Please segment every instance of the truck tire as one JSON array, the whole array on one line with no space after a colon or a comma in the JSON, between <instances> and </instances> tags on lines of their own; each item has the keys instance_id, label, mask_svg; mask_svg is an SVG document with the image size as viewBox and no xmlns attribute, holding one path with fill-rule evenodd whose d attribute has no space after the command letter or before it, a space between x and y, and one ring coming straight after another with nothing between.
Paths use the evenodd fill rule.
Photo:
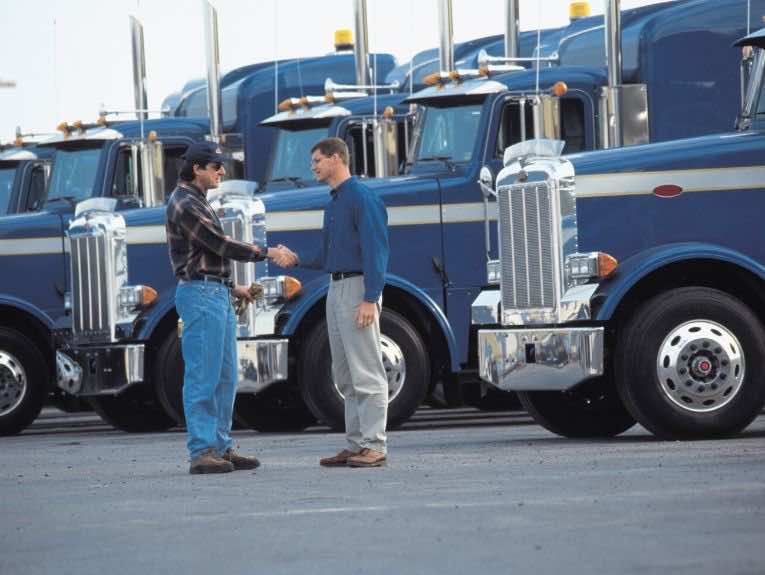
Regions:
<instances>
[{"instance_id":1,"label":"truck tire","mask_svg":"<svg viewBox=\"0 0 765 575\"><path fill-rule=\"evenodd\" d=\"M316 419L306 406L296 390L286 389L286 386L278 385L267 388L257 395L244 393L237 395L235 406L235 419L248 427L261 432L290 432L301 431L310 426L316 424Z\"/></svg>"},{"instance_id":2,"label":"truck tire","mask_svg":"<svg viewBox=\"0 0 765 575\"><path fill-rule=\"evenodd\" d=\"M184 367L180 342L176 330L171 330L162 342L155 357L152 369L152 381L159 403L168 415L179 425L185 426L185 419L183 401L183 389Z\"/></svg>"},{"instance_id":3,"label":"truck tire","mask_svg":"<svg viewBox=\"0 0 765 575\"><path fill-rule=\"evenodd\" d=\"M90 403L94 410L105 422L122 431L136 433L164 431L176 426L176 421L168 415L160 404L153 391L149 386L139 384L116 396L100 396L88 398Z\"/></svg>"},{"instance_id":4,"label":"truck tire","mask_svg":"<svg viewBox=\"0 0 765 575\"><path fill-rule=\"evenodd\" d=\"M584 382L569 391L519 391L518 396L521 403L537 423L553 433L570 438L598 438L615 436L629 429L635 424L635 420L622 403L611 380L607 377L599 377Z\"/></svg>"},{"instance_id":5,"label":"truck tire","mask_svg":"<svg viewBox=\"0 0 765 575\"><path fill-rule=\"evenodd\" d=\"M637 309L621 331L616 350L615 361L617 389L626 406L639 422L658 437L668 439L719 437L734 434L746 427L758 414L765 404L765 331L762 324L750 308L727 293L704 287L687 287L672 290L654 297Z\"/></svg>"},{"instance_id":6,"label":"truck tire","mask_svg":"<svg viewBox=\"0 0 765 575\"><path fill-rule=\"evenodd\" d=\"M425 397L430 382L430 361L421 337L411 323L398 313L383 306L380 321L383 357L389 384L389 397L387 429L395 429L409 419ZM312 329L301 345L298 370L301 392L306 404L317 419L337 431L344 431L344 400L332 379L330 347L326 321L323 317Z\"/></svg>"},{"instance_id":7,"label":"truck tire","mask_svg":"<svg viewBox=\"0 0 765 575\"><path fill-rule=\"evenodd\" d=\"M13 435L21 432L31 424L39 414L47 394L46 384L48 377L45 360L37 346L23 334L11 328L0 328L0 436Z\"/></svg>"}]
</instances>

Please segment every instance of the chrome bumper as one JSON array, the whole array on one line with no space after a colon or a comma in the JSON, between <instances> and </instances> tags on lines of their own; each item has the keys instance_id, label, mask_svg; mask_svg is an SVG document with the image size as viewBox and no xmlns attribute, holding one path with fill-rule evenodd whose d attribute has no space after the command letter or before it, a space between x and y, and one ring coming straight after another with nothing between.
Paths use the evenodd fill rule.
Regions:
<instances>
[{"instance_id":1,"label":"chrome bumper","mask_svg":"<svg viewBox=\"0 0 765 575\"><path fill-rule=\"evenodd\" d=\"M275 382L288 379L288 339L265 339L263 340L238 340L238 378L237 393L258 393Z\"/></svg>"},{"instance_id":2,"label":"chrome bumper","mask_svg":"<svg viewBox=\"0 0 765 575\"><path fill-rule=\"evenodd\" d=\"M566 390L586 379L603 374L604 329L600 327L564 328L528 328L482 330L478 332L479 368L481 378L502 390Z\"/></svg>"},{"instance_id":3,"label":"chrome bumper","mask_svg":"<svg viewBox=\"0 0 765 575\"><path fill-rule=\"evenodd\" d=\"M68 349L65 353L57 350L57 385L67 393L83 396L106 395L116 395L132 385L143 382L145 348L144 343L118 346ZM273 383L288 379L288 339L270 339L268 340L238 340L238 376L237 393L258 393Z\"/></svg>"},{"instance_id":4,"label":"chrome bumper","mask_svg":"<svg viewBox=\"0 0 765 575\"><path fill-rule=\"evenodd\" d=\"M130 344L119 346L69 349L66 353L57 350L57 385L70 394L83 396L94 395L116 395L131 385L143 382L145 348L144 344Z\"/></svg>"}]
</instances>

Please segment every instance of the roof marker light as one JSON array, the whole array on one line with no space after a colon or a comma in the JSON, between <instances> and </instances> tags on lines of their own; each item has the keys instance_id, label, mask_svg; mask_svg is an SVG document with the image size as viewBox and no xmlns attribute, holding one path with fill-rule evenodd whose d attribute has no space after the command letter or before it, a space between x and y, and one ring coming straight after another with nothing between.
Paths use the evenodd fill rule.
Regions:
<instances>
[{"instance_id":1,"label":"roof marker light","mask_svg":"<svg viewBox=\"0 0 765 575\"><path fill-rule=\"evenodd\" d=\"M562 97L567 93L568 89L567 84L562 81L558 81L552 86L551 91L554 96L558 97Z\"/></svg>"}]
</instances>

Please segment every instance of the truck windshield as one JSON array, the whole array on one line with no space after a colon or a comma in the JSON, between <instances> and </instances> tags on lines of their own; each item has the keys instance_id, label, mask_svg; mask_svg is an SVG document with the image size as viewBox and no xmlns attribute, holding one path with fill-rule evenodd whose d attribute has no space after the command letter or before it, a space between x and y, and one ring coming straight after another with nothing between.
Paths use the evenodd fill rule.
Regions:
<instances>
[{"instance_id":1,"label":"truck windshield","mask_svg":"<svg viewBox=\"0 0 765 575\"><path fill-rule=\"evenodd\" d=\"M8 211L16 171L16 167L2 167L0 170L0 215L6 215Z\"/></svg>"},{"instance_id":2,"label":"truck windshield","mask_svg":"<svg viewBox=\"0 0 765 575\"><path fill-rule=\"evenodd\" d=\"M466 162L471 160L477 135L481 113L481 105L438 108L434 107L427 107L419 136L419 145L417 150L416 161L422 161L433 159L443 159L455 162Z\"/></svg>"},{"instance_id":3,"label":"truck windshield","mask_svg":"<svg viewBox=\"0 0 765 575\"><path fill-rule=\"evenodd\" d=\"M57 150L52 170L47 199L48 201L58 198L69 198L74 201L79 201L92 196L99 159L101 152L101 148L90 148L73 150L63 149Z\"/></svg>"},{"instance_id":4,"label":"truck windshield","mask_svg":"<svg viewBox=\"0 0 765 575\"><path fill-rule=\"evenodd\" d=\"M312 146L322 139L327 137L328 131L326 127L316 128L315 129L295 131L280 129L270 180L297 178L311 181L312 175L310 164L310 150Z\"/></svg>"}]
</instances>

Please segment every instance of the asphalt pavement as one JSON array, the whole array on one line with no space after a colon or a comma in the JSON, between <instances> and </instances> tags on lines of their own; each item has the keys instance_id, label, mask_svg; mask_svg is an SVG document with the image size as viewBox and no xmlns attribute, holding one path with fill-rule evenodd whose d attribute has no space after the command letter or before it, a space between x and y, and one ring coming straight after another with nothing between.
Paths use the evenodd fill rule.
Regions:
<instances>
[{"instance_id":1,"label":"asphalt pavement","mask_svg":"<svg viewBox=\"0 0 765 575\"><path fill-rule=\"evenodd\" d=\"M765 414L736 439L662 443L638 427L613 440L590 441L561 439L534 425L523 413L486 414L471 410L441 411L424 408L403 430L391 432L389 465L382 469L319 468L318 459L343 448L342 436L318 427L300 434L260 434L250 431L234 432L241 451L260 456L262 468L223 475L189 476L182 431L153 434L127 434L109 429L90 414L63 414L48 410L24 435L0 439L0 574L255 574L435 573L626 574L762 575L765 571Z\"/></svg>"}]
</instances>

